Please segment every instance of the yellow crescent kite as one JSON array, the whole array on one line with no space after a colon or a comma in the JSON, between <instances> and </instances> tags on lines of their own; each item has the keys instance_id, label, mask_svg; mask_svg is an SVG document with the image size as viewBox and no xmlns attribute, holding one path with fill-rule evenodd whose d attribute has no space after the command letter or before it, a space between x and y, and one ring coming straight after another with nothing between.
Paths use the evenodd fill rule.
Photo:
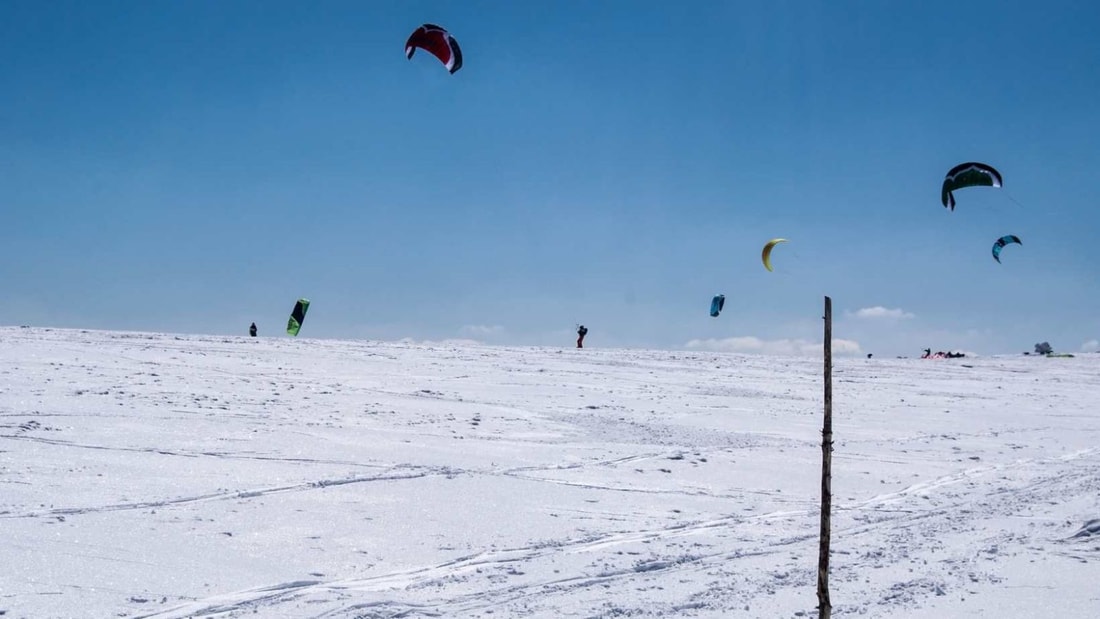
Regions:
<instances>
[{"instance_id":1,"label":"yellow crescent kite","mask_svg":"<svg viewBox=\"0 0 1100 619\"><path fill-rule=\"evenodd\" d=\"M773 271L770 261L770 257L772 250L776 244L783 242L787 242L787 239L781 238L775 238L766 243L762 252L762 261L766 269L769 271Z\"/></svg>"}]
</instances>

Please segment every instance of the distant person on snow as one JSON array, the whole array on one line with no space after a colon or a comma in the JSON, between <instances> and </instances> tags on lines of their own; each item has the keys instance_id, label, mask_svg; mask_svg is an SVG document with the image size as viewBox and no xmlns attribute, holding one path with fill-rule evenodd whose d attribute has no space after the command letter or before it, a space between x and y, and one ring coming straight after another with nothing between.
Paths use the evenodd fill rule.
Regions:
<instances>
[{"instance_id":1,"label":"distant person on snow","mask_svg":"<svg viewBox=\"0 0 1100 619\"><path fill-rule=\"evenodd\" d=\"M583 340L588 331L588 330L584 325L580 325L577 331L578 335L577 344L577 348L583 348Z\"/></svg>"},{"instance_id":2,"label":"distant person on snow","mask_svg":"<svg viewBox=\"0 0 1100 619\"><path fill-rule=\"evenodd\" d=\"M250 325L249 332L250 336L252 337L256 337L257 335L257 327L255 323L254 322Z\"/></svg>"}]
</instances>

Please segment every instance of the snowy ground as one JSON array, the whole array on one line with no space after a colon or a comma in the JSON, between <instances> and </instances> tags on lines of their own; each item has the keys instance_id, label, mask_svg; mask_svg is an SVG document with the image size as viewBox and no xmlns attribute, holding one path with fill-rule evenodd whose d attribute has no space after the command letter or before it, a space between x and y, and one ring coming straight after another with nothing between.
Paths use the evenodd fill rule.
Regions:
<instances>
[{"instance_id":1,"label":"snowy ground","mask_svg":"<svg viewBox=\"0 0 1100 619\"><path fill-rule=\"evenodd\" d=\"M7 617L815 617L822 383L820 359L630 350L515 348L2 328L0 343L0 615ZM836 617L1098 617L1100 609L1100 354L1069 358L998 357L951 360L837 359L834 373L835 427L832 598Z\"/></svg>"}]
</instances>

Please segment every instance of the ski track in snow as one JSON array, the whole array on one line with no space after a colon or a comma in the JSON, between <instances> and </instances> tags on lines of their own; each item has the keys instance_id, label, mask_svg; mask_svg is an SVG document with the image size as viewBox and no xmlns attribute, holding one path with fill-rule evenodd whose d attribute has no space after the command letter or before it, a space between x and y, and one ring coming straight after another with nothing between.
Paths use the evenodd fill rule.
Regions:
<instances>
[{"instance_id":1,"label":"ski track in snow","mask_svg":"<svg viewBox=\"0 0 1100 619\"><path fill-rule=\"evenodd\" d=\"M277 339L0 328L0 520L7 572L0 576L0 614L16 617L111 616L134 617L803 617L816 615L821 386L819 360L705 353ZM1062 616L1100 616L1100 596L1092 586L1100 579L1100 416L1100 355L1072 359L1000 357L944 361L836 359L833 549L830 576L835 616L887 617L973 615L994 602L997 616L1029 616L1062 606Z\"/></svg>"},{"instance_id":2,"label":"ski track in snow","mask_svg":"<svg viewBox=\"0 0 1100 619\"><path fill-rule=\"evenodd\" d=\"M321 604L334 597L349 596L347 592L399 595L401 591L428 588L489 569L500 570L510 564L528 564L559 552L580 553L691 536L709 530L736 531L738 524L772 519L778 520L817 515L815 511L779 512L749 517L737 516L646 531L623 532L592 539L575 539L550 545L512 549L466 557L425 568L388 574L368 579L296 582L202 600L146 617L184 617L247 614L266 604L294 601ZM738 559L780 554L793 545L811 551L817 544L816 532L798 536L760 541L756 547L727 552L681 555L667 559L643 561L581 577L570 577L499 587L490 582L476 592L438 602L407 603L391 599L369 604L386 610L377 616L403 616L408 613L430 616L452 616L480 609L507 608L526 598L547 596L556 591L599 586L650 572L715 569L719 566L736 565ZM879 509L909 495L927 496L938 489L997 472L1033 464L1024 461L1011 466L978 468L842 507L837 511L866 510L873 515L858 519L866 524L851 524L834 532L839 536L857 539L865 535L885 534L892 540L909 542L923 530L967 529L965 522L979 506L985 514L1010 515L1024 497L1030 502L1057 498L1049 491L1054 485L1082 481L1062 478L1042 478L1013 493L996 488L991 495L955 502L938 508L883 515ZM966 555L943 559L955 581L974 582L997 577L974 569ZM914 595L909 589L942 591L951 586L946 579L935 582L926 579L895 585L880 603ZM876 566L908 557L904 551L888 555L877 549L864 553ZM356 604L317 616L374 616ZM1067 461L1096 454L1095 448L1056 460ZM1100 466L1094 466L1084 477L1092 479L1094 491ZM997 538L989 539L983 552L996 552ZM1089 526L1100 531L1099 519ZM1034 492L1043 487L1049 492Z\"/></svg>"}]
</instances>

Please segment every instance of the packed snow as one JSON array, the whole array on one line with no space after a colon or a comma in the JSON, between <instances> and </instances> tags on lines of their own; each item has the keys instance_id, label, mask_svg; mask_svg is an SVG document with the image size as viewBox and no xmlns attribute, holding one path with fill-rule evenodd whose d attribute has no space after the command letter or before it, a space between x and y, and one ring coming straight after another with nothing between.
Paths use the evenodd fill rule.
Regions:
<instances>
[{"instance_id":1,"label":"packed snow","mask_svg":"<svg viewBox=\"0 0 1100 619\"><path fill-rule=\"evenodd\" d=\"M428 343L199 336L12 327L0 331L0 616L9 617L815 617L823 381L821 357L777 357L699 352L484 346L472 343ZM835 617L1098 617L1100 606L1100 354L1069 358L1006 356L938 360L841 358L835 359L831 598Z\"/></svg>"}]
</instances>

